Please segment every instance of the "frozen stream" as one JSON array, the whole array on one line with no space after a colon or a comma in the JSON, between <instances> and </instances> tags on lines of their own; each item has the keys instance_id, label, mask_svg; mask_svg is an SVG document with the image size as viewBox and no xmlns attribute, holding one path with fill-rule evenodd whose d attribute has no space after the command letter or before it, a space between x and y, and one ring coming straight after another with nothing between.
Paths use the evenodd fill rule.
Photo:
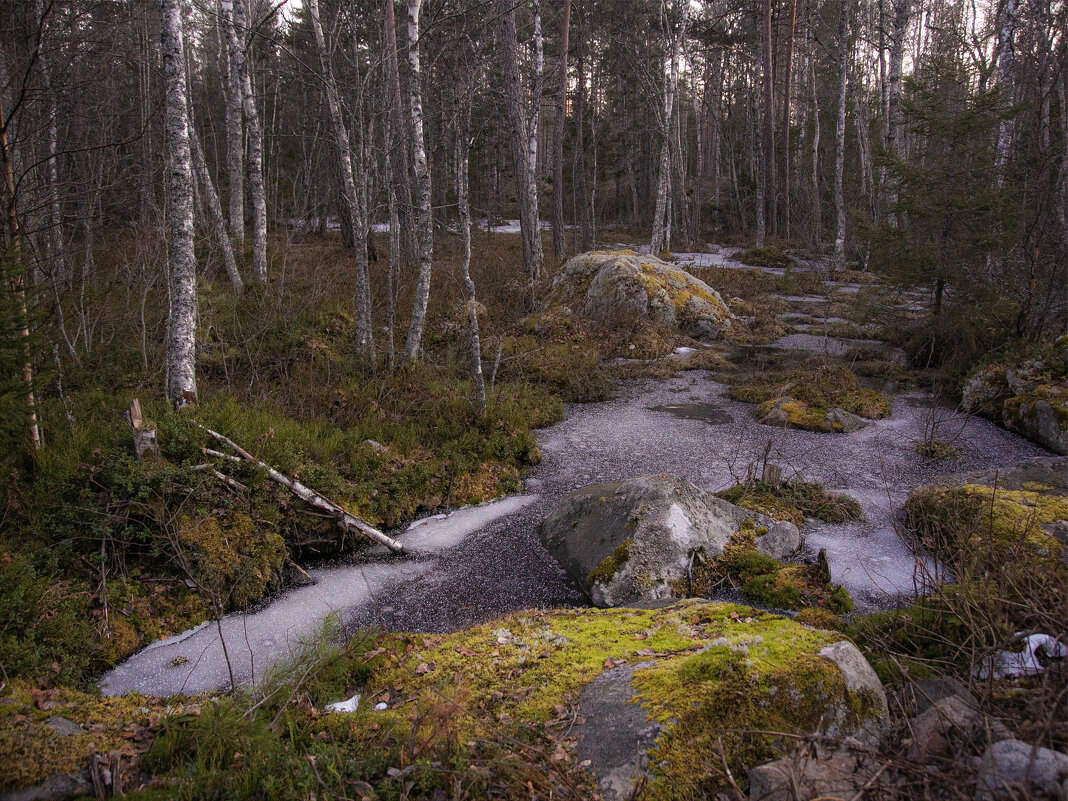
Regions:
<instances>
[{"instance_id":1,"label":"frozen stream","mask_svg":"<svg viewBox=\"0 0 1068 801\"><path fill-rule=\"evenodd\" d=\"M329 612L339 613L347 629L371 624L389 629L433 632L451 630L517 609L586 604L586 599L539 544L535 528L558 498L579 487L650 473L678 473L705 489L720 490L734 484L771 441L771 460L856 498L865 509L865 522L844 524L809 523L803 528L808 550L827 548L834 580L850 589L859 608L878 607L913 589L914 557L895 535L894 519L910 489L939 475L1011 464L1047 452L983 419L958 416L918 394L899 395L893 403L893 416L853 434L823 434L766 427L755 422L749 405L724 398L725 388L699 370L666 379L624 381L614 401L569 407L567 419L537 435L544 460L526 478L525 494L418 522L397 536L413 553L400 557L373 549L346 563L310 570L317 584L283 593L252 613L226 616L221 627L238 682L261 676L265 665L290 653L299 638L313 635ZM188 694L224 688L230 682L215 622L147 647L101 678L104 693ZM938 438L951 440L963 452L959 460L930 463L916 455L915 446L935 415L940 422Z\"/></svg>"}]
</instances>

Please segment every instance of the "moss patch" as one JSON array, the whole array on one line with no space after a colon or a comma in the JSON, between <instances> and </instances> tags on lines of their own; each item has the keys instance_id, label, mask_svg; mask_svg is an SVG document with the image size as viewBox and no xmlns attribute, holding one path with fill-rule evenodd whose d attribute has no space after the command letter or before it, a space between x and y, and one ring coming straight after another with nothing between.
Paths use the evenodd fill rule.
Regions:
<instances>
[{"instance_id":1,"label":"moss patch","mask_svg":"<svg viewBox=\"0 0 1068 801\"><path fill-rule=\"evenodd\" d=\"M791 267L795 262L778 248L765 246L766 247L751 247L737 254L733 258L745 265L781 268Z\"/></svg>"},{"instance_id":2,"label":"moss patch","mask_svg":"<svg viewBox=\"0 0 1068 801\"><path fill-rule=\"evenodd\" d=\"M631 546L635 543L633 539L627 539L622 542L611 555L602 560L589 574L586 581L591 585L598 582L608 583L628 560Z\"/></svg>"},{"instance_id":3,"label":"moss patch","mask_svg":"<svg viewBox=\"0 0 1068 801\"><path fill-rule=\"evenodd\" d=\"M885 396L874 390L860 387L853 372L846 368L837 366L816 357L805 362L800 368L770 372L738 383L729 390L730 397L744 402L760 404L755 413L760 418L766 417L776 404L781 404L791 427L824 432L840 431L842 426L826 421L827 410L836 407L868 419L881 419L890 416L890 405Z\"/></svg>"},{"instance_id":4,"label":"moss patch","mask_svg":"<svg viewBox=\"0 0 1068 801\"><path fill-rule=\"evenodd\" d=\"M779 520L787 520L800 528L807 517L836 523L860 520L864 517L859 502L847 495L827 492L819 482L788 481L776 486L760 481L752 481L715 493L720 497L732 503Z\"/></svg>"}]
</instances>

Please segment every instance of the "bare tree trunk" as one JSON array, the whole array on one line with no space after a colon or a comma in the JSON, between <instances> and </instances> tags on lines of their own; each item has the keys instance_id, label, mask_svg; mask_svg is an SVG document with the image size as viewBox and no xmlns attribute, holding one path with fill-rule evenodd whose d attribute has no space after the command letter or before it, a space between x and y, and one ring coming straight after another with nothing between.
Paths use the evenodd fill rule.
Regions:
<instances>
[{"instance_id":1,"label":"bare tree trunk","mask_svg":"<svg viewBox=\"0 0 1068 801\"><path fill-rule=\"evenodd\" d=\"M662 5L663 42L668 50L669 63L663 92L661 126L662 135L657 196L652 229L651 243L650 247L653 254L659 254L666 246L670 224L669 196L671 188L671 146L675 97L676 97L681 43L686 34L689 16L688 8L683 6L682 11L683 15L679 31L673 30L674 22L666 17L666 11Z\"/></svg>"},{"instance_id":2,"label":"bare tree trunk","mask_svg":"<svg viewBox=\"0 0 1068 801\"><path fill-rule=\"evenodd\" d=\"M851 0L842 0L839 21L839 87L837 113L834 197L836 213L835 255L839 262L843 262L845 251L846 225L846 212L843 191L843 183L845 148L846 116L849 52L849 17L851 10Z\"/></svg>"},{"instance_id":3,"label":"bare tree trunk","mask_svg":"<svg viewBox=\"0 0 1068 801\"><path fill-rule=\"evenodd\" d=\"M1006 0L1004 14L998 36L998 64L999 82L1004 92L1007 103L1012 104L1015 99L1014 73L1015 59L1014 39L1017 13L1016 0ZM1003 185L1012 137L1012 122L1008 119L1002 119L999 123L996 154L997 182L999 187Z\"/></svg>"},{"instance_id":4,"label":"bare tree trunk","mask_svg":"<svg viewBox=\"0 0 1068 801\"><path fill-rule=\"evenodd\" d=\"M263 130L254 96L251 65L244 59L239 66L241 71L243 104L248 138L248 158L247 162L248 178L252 207L252 271L254 279L264 285L268 279L266 255L267 219L263 167ZM235 20L240 20L244 29L247 25L248 10L242 0L233 0ZM241 40L246 41L247 37L243 35Z\"/></svg>"},{"instance_id":5,"label":"bare tree trunk","mask_svg":"<svg viewBox=\"0 0 1068 801\"><path fill-rule=\"evenodd\" d=\"M357 352L374 362L374 345L371 327L371 315L369 281L367 261L367 226L362 193L357 190L352 165L349 135L342 111L339 93L329 56L319 14L318 0L309 0L309 9L322 71L330 115L333 124L340 165L345 208L353 235L355 265L357 289L356 296L356 324Z\"/></svg>"},{"instance_id":6,"label":"bare tree trunk","mask_svg":"<svg viewBox=\"0 0 1068 801\"><path fill-rule=\"evenodd\" d=\"M529 196L534 199L533 205L534 215L534 230L539 252L541 252L540 212L537 200L538 196L538 137L544 78L544 52L540 8L540 0L531 0L533 14L534 30L533 54L535 67L530 96L527 137L527 153Z\"/></svg>"},{"instance_id":7,"label":"bare tree trunk","mask_svg":"<svg viewBox=\"0 0 1068 801\"><path fill-rule=\"evenodd\" d=\"M761 29L762 43L761 49L762 61L762 116L763 134L762 138L765 182L766 223L772 235L777 234L777 206L774 105L773 89L774 83L774 52L772 48L772 0L763 0Z\"/></svg>"},{"instance_id":8,"label":"bare tree trunk","mask_svg":"<svg viewBox=\"0 0 1068 801\"><path fill-rule=\"evenodd\" d=\"M530 181L529 154L529 142L524 143L528 130L518 71L515 8L513 0L498 0L498 11L501 29L501 56L506 106L509 123L511 151L517 191L524 263L528 278L533 281L540 277L543 259L539 228L539 222L536 186Z\"/></svg>"},{"instance_id":9,"label":"bare tree trunk","mask_svg":"<svg viewBox=\"0 0 1068 801\"><path fill-rule=\"evenodd\" d=\"M465 88L463 106L459 116L457 136L456 171L456 186L463 250L461 269L465 292L470 339L471 372L475 395L475 405L480 415L485 416L487 407L485 382L482 370L481 348L475 285L470 274L471 250L471 225L470 198L468 177L471 140L470 129L471 106L474 93L474 80Z\"/></svg>"},{"instance_id":10,"label":"bare tree trunk","mask_svg":"<svg viewBox=\"0 0 1068 801\"><path fill-rule=\"evenodd\" d=\"M394 367L395 361L396 298L398 275L398 267L401 256L401 237L396 184L391 180L388 184L389 227L389 262L387 276L387 349L388 366L391 371Z\"/></svg>"},{"instance_id":11,"label":"bare tree trunk","mask_svg":"<svg viewBox=\"0 0 1068 801\"><path fill-rule=\"evenodd\" d=\"M244 47L239 31L243 30L242 20L235 18L234 0L220 0L220 21L225 30L228 69L223 89L226 102L225 116L227 155L227 171L229 182L228 206L230 230L234 243L240 247L244 244L244 186L243 182L244 160L244 139L243 98Z\"/></svg>"},{"instance_id":12,"label":"bare tree trunk","mask_svg":"<svg viewBox=\"0 0 1068 801\"><path fill-rule=\"evenodd\" d=\"M425 144L422 92L422 76L419 49L419 20L422 0L408 0L408 48L410 103L414 165L418 203L416 212L419 249L419 269L412 314L405 349L405 359L410 362L419 358L431 283L431 276L433 253L433 235L431 213L431 184ZM517 170L517 184L525 171Z\"/></svg>"},{"instance_id":13,"label":"bare tree trunk","mask_svg":"<svg viewBox=\"0 0 1068 801\"><path fill-rule=\"evenodd\" d=\"M790 115L792 67L794 48L796 20L797 0L789 0L790 4L785 72L783 89L782 138L782 150L783 178L781 187L782 199L782 218L785 236L789 238L791 230L791 170Z\"/></svg>"},{"instance_id":14,"label":"bare tree trunk","mask_svg":"<svg viewBox=\"0 0 1068 801\"><path fill-rule=\"evenodd\" d=\"M417 260L417 247L416 243L409 158L405 129L397 53L398 49L394 8L394 0L383 0L386 58L386 89L388 96L389 119L392 133L389 142L389 161L398 202L397 211L401 231L403 235L404 257L410 264ZM395 266L399 267L400 261L399 257Z\"/></svg>"},{"instance_id":15,"label":"bare tree trunk","mask_svg":"<svg viewBox=\"0 0 1068 801\"><path fill-rule=\"evenodd\" d=\"M764 158L764 143L763 128L759 112L759 104L753 96L751 122L753 128L754 146L754 155L756 163L755 208L755 246L764 247L766 236L766 213L767 177L766 162ZM763 38L761 38L761 48L763 48Z\"/></svg>"},{"instance_id":16,"label":"bare tree trunk","mask_svg":"<svg viewBox=\"0 0 1068 801\"><path fill-rule=\"evenodd\" d=\"M242 293L244 287L234 255L220 201L205 160L196 132L190 128L190 145L193 164L198 176L218 246L222 253L225 269L236 294Z\"/></svg>"},{"instance_id":17,"label":"bare tree trunk","mask_svg":"<svg viewBox=\"0 0 1068 801\"><path fill-rule=\"evenodd\" d=\"M813 129L811 147L811 199L813 222L813 244L819 244L822 228L822 211L819 184L819 156L820 130L819 109L814 59L813 60L810 69L811 101L811 117Z\"/></svg>"},{"instance_id":18,"label":"bare tree trunk","mask_svg":"<svg viewBox=\"0 0 1068 801\"><path fill-rule=\"evenodd\" d=\"M197 401L195 362L195 338L198 310L194 243L193 186L181 1L177 0L161 0L161 44L164 76L166 140L169 179L168 192L169 233L168 238L168 265L170 296L168 327L167 367L168 379L167 395L176 408Z\"/></svg>"},{"instance_id":19,"label":"bare tree trunk","mask_svg":"<svg viewBox=\"0 0 1068 801\"><path fill-rule=\"evenodd\" d=\"M912 0L892 0L894 12L891 34L891 46L888 69L888 80L884 134L884 148L891 156L895 155L899 130L899 110L904 49ZM891 209L897 204L896 192L892 188L888 191L887 202ZM897 213L891 212L889 219L892 225L898 225ZM885 170L881 171L885 180Z\"/></svg>"},{"instance_id":20,"label":"bare tree trunk","mask_svg":"<svg viewBox=\"0 0 1068 801\"><path fill-rule=\"evenodd\" d=\"M571 0L563 0L561 24L561 47L558 67L559 71L556 104L556 117L553 144L553 236L554 254L558 262L563 262L566 255L566 242L564 226L564 195L563 146L566 109L568 40L569 35Z\"/></svg>"},{"instance_id":21,"label":"bare tree trunk","mask_svg":"<svg viewBox=\"0 0 1068 801\"><path fill-rule=\"evenodd\" d=\"M585 127L585 86L586 82L585 67L585 25L580 23L578 40L579 48L577 63L577 72L578 82L577 87L575 120L576 124L575 162L574 169L575 174L574 189L577 197L575 203L580 229L580 251L585 252L594 247L593 227L588 199L586 176L584 131ZM580 22L585 23L584 19L580 16Z\"/></svg>"}]
</instances>

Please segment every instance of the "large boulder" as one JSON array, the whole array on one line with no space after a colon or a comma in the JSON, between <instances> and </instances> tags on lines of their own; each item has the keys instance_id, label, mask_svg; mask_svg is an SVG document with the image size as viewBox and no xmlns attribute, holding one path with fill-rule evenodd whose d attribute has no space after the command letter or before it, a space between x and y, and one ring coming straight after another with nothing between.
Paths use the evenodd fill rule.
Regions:
<instances>
[{"instance_id":1,"label":"large boulder","mask_svg":"<svg viewBox=\"0 0 1068 801\"><path fill-rule=\"evenodd\" d=\"M793 554L801 544L797 526L738 507L694 486L686 479L670 475L652 475L580 489L561 500L542 523L539 531L542 543L589 595L595 606L610 607L664 599L687 594L675 590L688 579L695 560L721 557L724 548L745 524L752 529L758 551L781 560Z\"/></svg>"},{"instance_id":2,"label":"large boulder","mask_svg":"<svg viewBox=\"0 0 1068 801\"><path fill-rule=\"evenodd\" d=\"M551 300L568 306L581 315L598 320L645 317L662 327L700 339L715 340L732 327L733 315L717 291L679 267L649 255L639 255L630 250L587 252L570 259L554 280Z\"/></svg>"},{"instance_id":3,"label":"large boulder","mask_svg":"<svg viewBox=\"0 0 1068 801\"><path fill-rule=\"evenodd\" d=\"M385 634L371 644L386 654L372 662L361 706L386 708L354 726L364 728L372 721L400 742L408 742L409 732L422 731L433 714L434 742L478 749L481 743L498 743L497 749L523 748L520 763L537 772L573 769L576 785L585 771L604 801L628 799L644 784L644 798L666 799L712 798L729 789L723 765L743 784L748 767L792 752L796 736L819 732L878 746L869 733L884 730L888 717L882 686L856 647L836 632L810 629L783 617L741 606L688 599L657 609L626 608L525 611L446 635ZM534 731L552 739L527 747ZM509 764L507 753L492 751L501 766ZM468 761L466 753L451 755L456 762ZM767 731L784 732L787 737L768 737Z\"/></svg>"},{"instance_id":4,"label":"large boulder","mask_svg":"<svg viewBox=\"0 0 1068 801\"><path fill-rule=\"evenodd\" d=\"M1068 454L1068 381L1065 377L1065 359L1068 354L1068 338L1062 336L1044 358L1024 361L1010 365L996 364L985 367L973 376L963 388L961 408L995 420L1058 454Z\"/></svg>"}]
</instances>

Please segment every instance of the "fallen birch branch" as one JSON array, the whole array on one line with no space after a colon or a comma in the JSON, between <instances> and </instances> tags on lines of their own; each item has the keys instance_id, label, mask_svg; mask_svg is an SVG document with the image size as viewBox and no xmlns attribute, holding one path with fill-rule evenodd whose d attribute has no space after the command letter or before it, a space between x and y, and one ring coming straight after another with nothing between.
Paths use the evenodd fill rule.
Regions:
<instances>
[{"instance_id":1,"label":"fallen birch branch","mask_svg":"<svg viewBox=\"0 0 1068 801\"><path fill-rule=\"evenodd\" d=\"M253 456L227 437L193 421L196 425L218 441L230 447L243 459L253 463L264 469L272 480L288 489L309 504L330 514L345 532L354 529L397 553L404 553L404 547L398 542L347 511L337 504L293 478L286 476ZM210 449L202 449L205 454L238 461L237 457L230 456Z\"/></svg>"}]
</instances>

